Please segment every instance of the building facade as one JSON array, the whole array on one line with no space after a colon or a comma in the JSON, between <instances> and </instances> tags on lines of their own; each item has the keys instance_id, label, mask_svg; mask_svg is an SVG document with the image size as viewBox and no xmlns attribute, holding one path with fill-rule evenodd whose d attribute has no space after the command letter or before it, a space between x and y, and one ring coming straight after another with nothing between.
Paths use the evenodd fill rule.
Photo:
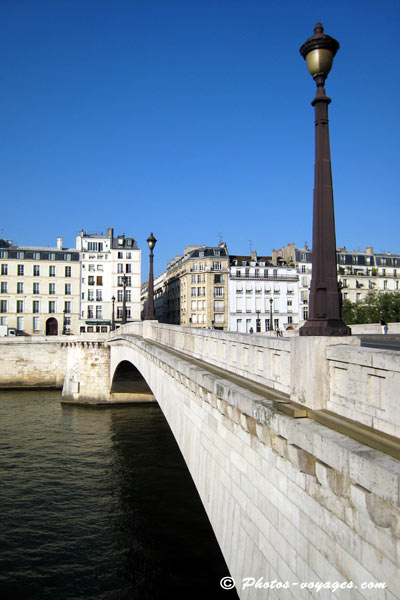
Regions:
<instances>
[{"instance_id":1,"label":"building facade","mask_svg":"<svg viewBox=\"0 0 400 600\"><path fill-rule=\"evenodd\" d=\"M265 332L278 329L283 330L296 328L299 322L298 287L298 274L294 267L272 265L270 257L259 257L254 250L250 256L229 255L229 280L228 284L229 314L228 326L230 331L236 331L245 333L254 332Z\"/></svg>"},{"instance_id":2,"label":"building facade","mask_svg":"<svg viewBox=\"0 0 400 600\"><path fill-rule=\"evenodd\" d=\"M160 307L162 298L163 314L159 321L168 323L186 325L184 326L228 330L228 253L225 242L216 247L202 246L188 246L182 255L177 256L169 262L162 281L163 291L161 295L157 286L157 306ZM161 309L156 307L156 318Z\"/></svg>"},{"instance_id":3,"label":"building facade","mask_svg":"<svg viewBox=\"0 0 400 600\"><path fill-rule=\"evenodd\" d=\"M110 331L113 322L117 325L121 323L125 303L126 321L140 320L140 299L141 253L135 240L122 234L114 237L113 228L109 228L106 235L89 234L81 231L76 240L76 248L63 248L61 237L57 238L57 247L33 247L13 245L11 241L0 240L0 323L3 335L9 333L41 335L73 334Z\"/></svg>"},{"instance_id":4,"label":"building facade","mask_svg":"<svg viewBox=\"0 0 400 600\"><path fill-rule=\"evenodd\" d=\"M80 271L79 252L70 248L63 248L60 236L55 247L14 246L11 241L0 240L0 324L8 330L36 335L75 334L79 333Z\"/></svg>"},{"instance_id":5,"label":"building facade","mask_svg":"<svg viewBox=\"0 0 400 600\"><path fill-rule=\"evenodd\" d=\"M373 247L367 246L365 251L349 251L345 248L337 248L337 260L338 282L341 287L343 298L355 303L362 302L370 291L395 291L400 289L400 255L389 252L385 253L374 253ZM312 251L306 246L302 248L296 248L294 242L272 252L272 262L276 265L286 265L295 267L299 277L299 285L298 289L299 297L300 327L308 317L309 292L312 274Z\"/></svg>"},{"instance_id":6,"label":"building facade","mask_svg":"<svg viewBox=\"0 0 400 600\"><path fill-rule=\"evenodd\" d=\"M80 306L80 324L79 329L81 333L92 332L106 332L110 330L114 319L116 325L122 323L125 293L125 308L127 321L140 320L140 301L141 253L135 240L122 234L115 237L113 228L108 228L106 235L100 234L90 234L82 230L76 239L76 247L80 251L81 273Z\"/></svg>"}]
</instances>

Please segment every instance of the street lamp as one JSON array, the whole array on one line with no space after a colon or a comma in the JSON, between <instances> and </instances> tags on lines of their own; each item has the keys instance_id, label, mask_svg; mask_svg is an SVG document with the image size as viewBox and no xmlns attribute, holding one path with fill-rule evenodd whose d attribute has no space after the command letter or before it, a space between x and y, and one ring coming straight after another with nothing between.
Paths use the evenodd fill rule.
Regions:
<instances>
[{"instance_id":1,"label":"street lamp","mask_svg":"<svg viewBox=\"0 0 400 600\"><path fill-rule=\"evenodd\" d=\"M154 298L153 263L153 250L155 246L157 241L152 232L147 240L150 251L150 265L149 272L148 291L148 295L147 308L146 313L145 320L155 320L154 309Z\"/></svg>"},{"instance_id":2,"label":"street lamp","mask_svg":"<svg viewBox=\"0 0 400 600\"><path fill-rule=\"evenodd\" d=\"M273 299L271 298L269 299L270 307L270 322L269 331L273 331Z\"/></svg>"},{"instance_id":3,"label":"street lamp","mask_svg":"<svg viewBox=\"0 0 400 600\"><path fill-rule=\"evenodd\" d=\"M300 49L300 53L306 61L308 69L317 85L316 96L311 104L315 107L315 158L312 261L312 274L308 321L299 329L299 334L305 336L338 336L351 335L351 330L341 321L339 292L337 278L336 243L329 135L328 114L328 105L332 100L325 95L324 84L332 66L334 56L339 48L339 43L331 37L323 33L323 26L318 22L314 29L314 35L307 39Z\"/></svg>"},{"instance_id":4,"label":"street lamp","mask_svg":"<svg viewBox=\"0 0 400 600\"><path fill-rule=\"evenodd\" d=\"M115 301L116 299L114 295L113 295L111 299L112 301L112 313L111 326L111 330L114 331L115 329Z\"/></svg>"},{"instance_id":5,"label":"street lamp","mask_svg":"<svg viewBox=\"0 0 400 600\"><path fill-rule=\"evenodd\" d=\"M121 323L122 325L126 324L126 294L127 278L126 274L124 274L121 279L122 279L123 291L123 297L122 314L122 318Z\"/></svg>"}]
</instances>

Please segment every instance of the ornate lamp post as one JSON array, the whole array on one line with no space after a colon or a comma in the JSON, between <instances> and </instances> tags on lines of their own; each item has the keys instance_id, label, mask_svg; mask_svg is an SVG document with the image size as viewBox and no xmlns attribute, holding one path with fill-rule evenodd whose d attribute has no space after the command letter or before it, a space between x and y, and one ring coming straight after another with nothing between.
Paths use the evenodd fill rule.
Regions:
<instances>
[{"instance_id":1,"label":"ornate lamp post","mask_svg":"<svg viewBox=\"0 0 400 600\"><path fill-rule=\"evenodd\" d=\"M155 320L154 307L154 295L153 258L153 250L157 241L152 232L147 240L150 251L150 265L149 272L148 291L148 295L147 308L146 313L145 320Z\"/></svg>"},{"instance_id":2,"label":"ornate lamp post","mask_svg":"<svg viewBox=\"0 0 400 600\"><path fill-rule=\"evenodd\" d=\"M125 273L122 277L123 291L123 299L122 314L122 318L121 323L122 325L126 324L126 295L127 277Z\"/></svg>"},{"instance_id":3,"label":"ornate lamp post","mask_svg":"<svg viewBox=\"0 0 400 600\"><path fill-rule=\"evenodd\" d=\"M331 37L323 33L323 26L318 22L314 29L314 34L300 47L300 53L306 61L308 69L317 84L316 96L311 104L315 107L315 166L313 222L312 271L309 317L298 333L304 336L336 336L351 335L351 330L341 321L339 292L337 278L335 226L329 136L328 113L328 105L332 100L325 95L324 84L332 65L334 56L339 48L339 43Z\"/></svg>"},{"instance_id":4,"label":"ornate lamp post","mask_svg":"<svg viewBox=\"0 0 400 600\"><path fill-rule=\"evenodd\" d=\"M270 320L269 331L273 331L273 299L271 298L269 299L270 305Z\"/></svg>"},{"instance_id":5,"label":"ornate lamp post","mask_svg":"<svg viewBox=\"0 0 400 600\"><path fill-rule=\"evenodd\" d=\"M115 329L115 296L113 295L111 299L112 301L112 313L111 326L111 330L114 331Z\"/></svg>"}]
</instances>

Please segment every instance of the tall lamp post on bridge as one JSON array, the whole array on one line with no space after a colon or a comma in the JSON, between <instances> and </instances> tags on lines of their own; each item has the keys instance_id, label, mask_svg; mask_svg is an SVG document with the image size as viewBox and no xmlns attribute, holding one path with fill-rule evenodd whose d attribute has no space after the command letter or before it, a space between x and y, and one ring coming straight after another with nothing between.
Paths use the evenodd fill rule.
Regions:
<instances>
[{"instance_id":1,"label":"tall lamp post on bridge","mask_svg":"<svg viewBox=\"0 0 400 600\"><path fill-rule=\"evenodd\" d=\"M321 24L317 23L314 29L314 35L307 39L300 49L300 53L306 61L308 69L317 85L316 96L311 104L315 107L315 157L313 223L312 270L309 311L308 319L298 332L303 336L340 336L351 335L351 330L342 321L340 311L340 294L337 278L336 243L329 135L328 114L328 105L332 100L326 96L324 85L333 63L333 59L339 47L339 43L333 38L325 34Z\"/></svg>"},{"instance_id":2,"label":"tall lamp post on bridge","mask_svg":"<svg viewBox=\"0 0 400 600\"><path fill-rule=\"evenodd\" d=\"M154 305L154 287L153 264L153 250L155 246L157 241L152 232L151 233L148 239L147 237L147 241L150 251L150 265L149 270L148 293L148 297L146 313L145 320L155 320Z\"/></svg>"}]
</instances>

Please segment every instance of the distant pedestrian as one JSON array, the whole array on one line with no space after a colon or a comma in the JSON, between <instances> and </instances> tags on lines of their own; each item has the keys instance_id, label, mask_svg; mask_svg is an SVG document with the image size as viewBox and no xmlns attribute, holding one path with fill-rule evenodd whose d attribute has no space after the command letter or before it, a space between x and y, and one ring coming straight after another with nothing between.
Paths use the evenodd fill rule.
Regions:
<instances>
[{"instance_id":1,"label":"distant pedestrian","mask_svg":"<svg viewBox=\"0 0 400 600\"><path fill-rule=\"evenodd\" d=\"M254 329L251 327L250 326L249 333L252 334L254 333Z\"/></svg>"},{"instance_id":2,"label":"distant pedestrian","mask_svg":"<svg viewBox=\"0 0 400 600\"><path fill-rule=\"evenodd\" d=\"M277 337L280 337L281 334L279 326L277 326L276 329L276 333Z\"/></svg>"},{"instance_id":3,"label":"distant pedestrian","mask_svg":"<svg viewBox=\"0 0 400 600\"><path fill-rule=\"evenodd\" d=\"M381 316L380 323L381 327L383 336L384 335L386 335L388 330L388 327L384 319Z\"/></svg>"}]
</instances>

